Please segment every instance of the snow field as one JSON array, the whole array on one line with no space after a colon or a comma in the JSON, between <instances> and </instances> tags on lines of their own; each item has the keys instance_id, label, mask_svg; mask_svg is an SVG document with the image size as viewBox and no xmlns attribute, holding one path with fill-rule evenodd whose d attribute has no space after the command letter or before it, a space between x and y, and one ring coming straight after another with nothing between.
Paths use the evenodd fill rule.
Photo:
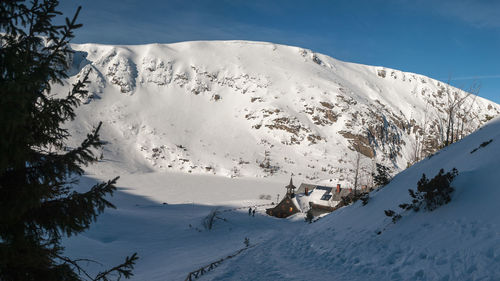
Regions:
<instances>
[{"instance_id":1,"label":"snow field","mask_svg":"<svg viewBox=\"0 0 500 281\"><path fill-rule=\"evenodd\" d=\"M133 280L183 280L187 273L242 248L245 236L257 245L223 264L199 280L500 280L500 231L498 206L500 174L500 122L497 118L472 135L402 172L385 188L372 194L367 206L356 204L340 209L312 224L305 224L302 213L285 220L264 216L265 207L259 207L255 217L248 216L247 207L270 203L286 192L284 188L293 172L296 186L303 182L348 186L352 184L353 152L346 133L364 134L368 124L383 124L388 136L376 148L375 161L395 164L395 171L404 170L416 143L413 127L406 127L413 118L418 124L424 121L429 103L436 105L429 113L442 117L444 98L437 95L443 83L423 76L385 68L347 63L300 48L259 42L226 41L222 42L189 42L165 45L156 44L137 46L74 45L73 81L91 69L89 89L92 95L77 111L78 119L68 125L73 137L69 145L76 145L98 121L103 120L102 139L107 141L103 163L89 168L80 188L84 188L97 180L105 180L120 174L119 191L110 200L117 206L117 210L107 210L86 233L64 240L70 257L95 259L103 264L89 263L89 270L95 272L121 262L125 256L137 251L140 257ZM408 188L415 188L422 174L432 177L443 167L447 172L454 167L459 170L451 203L431 212L406 212L396 225L383 212L388 208L399 212L398 204L410 202ZM473 130L484 120L499 113L500 106L478 97L471 106L477 117L469 124ZM223 212L212 231L203 229L202 220L215 208L232 211ZM280 168L272 174L261 166L268 153L270 166ZM362 164L369 173L373 161L364 156ZM391 151L396 153L393 159L386 158ZM361 184L365 184L370 178L361 177ZM483 147L479 145L491 139L491 143ZM65 86L55 86L54 90L63 90Z\"/></svg>"}]
</instances>

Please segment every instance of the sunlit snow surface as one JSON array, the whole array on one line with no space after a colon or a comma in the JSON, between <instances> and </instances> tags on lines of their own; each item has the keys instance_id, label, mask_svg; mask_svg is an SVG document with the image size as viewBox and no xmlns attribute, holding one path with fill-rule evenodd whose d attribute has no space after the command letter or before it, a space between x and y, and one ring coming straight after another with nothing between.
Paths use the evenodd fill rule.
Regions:
<instances>
[{"instance_id":1,"label":"sunlit snow surface","mask_svg":"<svg viewBox=\"0 0 500 281\"><path fill-rule=\"evenodd\" d=\"M108 209L86 233L65 240L66 254L74 258L89 258L103 264L88 263L89 271L96 272L120 263L126 255L136 252L140 255L133 280L183 280L189 272L243 248L245 236L255 246L223 264L198 280L500 280L500 274L500 159L500 120L496 119L472 135L402 172L385 188L372 194L367 206L357 204L339 210L312 224L305 223L302 213L285 220L264 215L265 206L283 195L292 172L296 183L315 181L333 185L339 181L348 184L352 178L347 170L339 174L339 167L352 168L352 152L347 141L338 135L352 115L347 115L326 126L315 124L305 108L328 102L341 104L337 97L340 88L351 90L347 95L357 102L344 112L365 111L377 100L407 119L423 120L426 103L421 97L437 89L437 81L418 75L395 71L392 78L390 69L346 63L299 48L265 43L239 42L191 42L168 45L123 46L75 45L75 49L86 52L86 57L75 55L73 79L92 68L90 89L94 96L78 109L76 121L68 125L74 137L70 144L75 145L99 119L104 122L102 136L107 142L103 162L89 168L79 188L84 189L97 180L105 180L119 175L118 192L110 200L117 206L116 210ZM431 212L406 212L396 225L383 212L387 209L399 210L398 205L410 201L407 189L415 187L423 172L430 178L442 168L449 170L454 167L459 170L451 203ZM275 118L287 117L305 128L296 134L305 138L299 144L289 144L291 133L264 127ZM478 98L473 110L482 118L498 109L498 105ZM402 135L405 144L396 162L402 170L410 156L412 138ZM279 172L272 177L259 166L267 150L271 151L271 164L280 166ZM212 230L203 229L202 220L215 208L224 211ZM312 144L306 139L310 133L328 140ZM258 206L255 217L248 215L248 206ZM376 74L382 68L388 72L384 79ZM491 138L491 143L470 153ZM362 127L359 119L352 130ZM252 127L261 123L260 129ZM266 112L278 109L278 113Z\"/></svg>"},{"instance_id":2,"label":"sunlit snow surface","mask_svg":"<svg viewBox=\"0 0 500 281\"><path fill-rule=\"evenodd\" d=\"M154 173L137 176L126 175L119 184L123 187L112 200L117 206L118 210L108 210L89 231L66 242L68 253L75 257L96 259L108 265L118 262L121 256L137 251L141 257L136 269L136 280L182 280L188 272L227 255L244 246L243 241L246 236L257 246L226 262L200 280L333 280L365 280L497 280L500 275L500 228L498 200L500 196L500 120L496 119L474 134L402 172L385 188L372 194L367 206L357 204L339 210L312 224L306 224L301 217L283 220L264 216L261 207L255 217L248 216L247 208L221 214L227 221L218 221L212 231L203 230L201 221L216 205L222 210L243 206L250 206L270 202L257 199L259 194L273 194L284 190L282 183L265 180L228 179L211 176ZM449 170L455 167L460 171L453 183L455 190L450 203L432 212L406 212L397 224L392 224L383 211L387 209L398 210L398 204L411 201L407 189L416 187L416 183L423 173L431 177L441 168ZM491 139L491 143L471 154L474 149ZM179 192L185 186L189 192ZM222 203L227 197L232 202Z\"/></svg>"},{"instance_id":3,"label":"sunlit snow surface","mask_svg":"<svg viewBox=\"0 0 500 281\"><path fill-rule=\"evenodd\" d=\"M364 207L359 203L339 210L310 225L290 229L286 234L270 237L267 241L230 262L203 280L409 280L500 280L500 222L499 218L500 178L500 119L496 119L476 133L442 151L431 159L425 160L399 174L388 186L378 192L372 192L369 203ZM394 224L383 214L386 209L400 210L397 205L411 201L407 189L416 189L416 183L424 173L432 178L441 167L448 171L455 167L460 172L453 183L455 190L450 203L432 212L406 212L400 221ZM471 154L472 150L491 139L491 143Z\"/></svg>"},{"instance_id":4,"label":"sunlit snow surface","mask_svg":"<svg viewBox=\"0 0 500 281\"><path fill-rule=\"evenodd\" d=\"M292 174L322 184L354 185L355 147L362 152L360 182L368 185L375 161L391 167L396 173L415 161L415 151L422 151L420 144L438 142L446 124L446 112L449 101L445 84L424 76L376 66L369 66L345 62L301 48L261 42L229 41L172 43L129 46L117 46L90 44L74 45L70 83L88 74L90 82L88 88L91 94L77 110L77 119L69 125L75 144L87 134L91 127L102 121L102 138L108 142L104 156L116 169L131 172L177 172L197 174L213 174L229 177L267 177L273 174L287 177ZM456 115L468 112L467 122L456 121L455 128L463 128L464 134L475 130L489 118L500 113L500 105L479 97L469 96ZM64 89L58 86L52 91L65 94L69 86L64 84ZM450 94L456 90L458 99L464 98L465 93L449 87ZM110 174L110 170L98 168L94 173ZM270 169L262 169L262 165L268 158Z\"/></svg>"}]
</instances>

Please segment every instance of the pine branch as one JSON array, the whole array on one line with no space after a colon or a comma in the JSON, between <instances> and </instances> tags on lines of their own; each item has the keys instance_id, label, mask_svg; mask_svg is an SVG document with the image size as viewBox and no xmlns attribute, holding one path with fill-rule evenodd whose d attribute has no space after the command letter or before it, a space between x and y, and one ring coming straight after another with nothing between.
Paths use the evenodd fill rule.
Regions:
<instances>
[{"instance_id":1,"label":"pine branch","mask_svg":"<svg viewBox=\"0 0 500 281\"><path fill-rule=\"evenodd\" d=\"M82 261L98 263L98 262L88 259L82 259L72 260L69 258L64 256L58 255L55 256L66 264L69 264L74 267L77 271L79 275L84 274L88 279L89 280L94 280L92 276L90 276L90 274L77 263L81 261Z\"/></svg>"},{"instance_id":2,"label":"pine branch","mask_svg":"<svg viewBox=\"0 0 500 281\"><path fill-rule=\"evenodd\" d=\"M118 275L116 280L120 280L122 276L127 279L128 279L133 276L133 275L132 271L136 262L139 258L135 252L133 255L129 257L129 256L126 257L125 262L106 271L100 273L92 280L95 281L100 281L98 280L106 281L110 281L109 276L113 274L117 274Z\"/></svg>"},{"instance_id":3,"label":"pine branch","mask_svg":"<svg viewBox=\"0 0 500 281\"><path fill-rule=\"evenodd\" d=\"M118 178L118 177L109 181L96 184L87 192L83 193L73 192L68 196L63 198L47 201L41 204L40 207L33 210L27 216L32 217L34 223L46 229L50 236L58 236L60 231L69 236L76 234L88 228L92 222L96 220L98 215L103 212L105 208L116 208L112 203L105 199L106 196L111 195L116 189L115 184Z\"/></svg>"}]
</instances>

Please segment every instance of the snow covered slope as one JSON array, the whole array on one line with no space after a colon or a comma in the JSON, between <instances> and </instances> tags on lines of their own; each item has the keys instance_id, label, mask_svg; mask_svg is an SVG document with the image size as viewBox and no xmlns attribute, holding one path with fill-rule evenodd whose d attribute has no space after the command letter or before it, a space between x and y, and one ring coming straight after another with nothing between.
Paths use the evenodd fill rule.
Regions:
<instances>
[{"instance_id":1,"label":"snow covered slope","mask_svg":"<svg viewBox=\"0 0 500 281\"><path fill-rule=\"evenodd\" d=\"M500 280L500 215L499 211L500 187L500 119L497 118L472 135L448 147L429 159L424 160L397 175L389 185L377 192L372 192L371 198L365 207L358 203L334 212L315 223L283 232L228 262L200 280ZM383 214L386 209L398 210L398 204L410 202L408 188L416 189L416 184L424 172L431 179L442 167L447 171L457 167L459 174L451 184L455 188L451 202L433 211L404 212L401 220L394 224Z\"/></svg>"},{"instance_id":2,"label":"snow covered slope","mask_svg":"<svg viewBox=\"0 0 500 281\"><path fill-rule=\"evenodd\" d=\"M270 206L271 200L259 199L260 195L273 195L284 190L282 183L267 179L252 178L248 179L222 177L211 175L195 175L183 173L158 172L138 175L134 174L122 176L118 182L118 191L109 199L118 209L107 209L86 232L64 240L65 254L74 258L95 260L99 263L82 263L85 269L94 275L122 262L125 256L137 252L140 258L134 270L134 281L184 280L189 272L232 253L244 247L244 238L249 236L252 244L264 241L280 233L304 225L302 218L295 221L277 219L264 215L265 208ZM203 219L213 210L218 208L222 212L218 215L226 221L216 220L212 230L204 229ZM81 188L87 188L95 183L95 179L85 177L81 183ZM257 214L253 217L248 215L248 207L257 206Z\"/></svg>"},{"instance_id":3,"label":"snow covered slope","mask_svg":"<svg viewBox=\"0 0 500 281\"><path fill-rule=\"evenodd\" d=\"M91 96L77 112L78 119L70 125L76 140L80 140L97 121L103 121L103 139L110 142L104 155L109 164L94 171L105 174L117 170L132 172L165 171L212 174L235 177L242 176L259 177L294 174L312 181L323 182L333 181L352 185L357 150L361 156L360 184L370 184L375 161L394 167L394 172L399 171L436 150L443 143L447 125L446 111L452 103L462 100L466 94L441 82L419 75L385 68L343 62L305 49L268 43L237 41L215 41L211 42L189 42L163 45L119 46L88 44L72 46L77 51L71 59L72 73L71 82L89 73ZM456 111L455 135L461 137L473 131L486 121L500 112L500 106L483 98L468 96Z\"/></svg>"},{"instance_id":4,"label":"snow covered slope","mask_svg":"<svg viewBox=\"0 0 500 281\"><path fill-rule=\"evenodd\" d=\"M272 200L258 199L262 195L284 194L287 181L274 178L228 178L211 175L195 175L183 173L160 172L124 175L118 182L119 190L110 200L117 206L116 210L106 210L85 233L65 240L66 256L95 260L103 264L91 263L84 265L92 274L120 263L125 256L137 251L140 257L134 272L134 280L184 280L189 272L227 256L244 247L244 240L247 236L254 247L227 261L197 280L499 280L500 272L500 217L498 201L500 197L500 119L495 119L480 130L431 157L416 164L396 176L390 184L377 192L372 192L367 205L356 204L340 209L312 224L305 223L301 213L289 219L279 219L265 215L265 206L259 206L255 217L247 215L248 206L269 204ZM399 210L398 205L411 201L407 190L415 187L422 174L432 177L442 168L447 171L455 167L460 171L452 184L455 189L450 203L430 212L406 212L400 221L394 224L383 214L386 209ZM218 220L212 230L208 231L202 227L203 220L215 207L224 212L219 215L226 221ZM95 180L85 177L80 187L89 187Z\"/></svg>"}]
</instances>

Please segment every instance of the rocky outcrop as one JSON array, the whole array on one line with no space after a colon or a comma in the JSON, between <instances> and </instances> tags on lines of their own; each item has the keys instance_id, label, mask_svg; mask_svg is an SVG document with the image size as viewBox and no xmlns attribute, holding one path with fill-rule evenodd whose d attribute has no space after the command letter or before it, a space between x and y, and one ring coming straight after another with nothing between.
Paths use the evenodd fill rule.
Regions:
<instances>
[{"instance_id":1,"label":"rocky outcrop","mask_svg":"<svg viewBox=\"0 0 500 281\"><path fill-rule=\"evenodd\" d=\"M170 45L126 46L74 45L78 53L72 64L78 70L72 79L78 79L88 74L90 79L89 90L87 122L91 123L98 116L114 129L110 150L122 151L112 145L134 147L135 151L125 150L148 162L151 169L167 169L186 172L213 173L227 175L267 176L275 173L296 174L315 180L338 180L347 183L352 182L352 173L357 155L361 155L365 181L369 180L373 163L383 163L398 171L440 149L444 144L450 104L456 103L454 123L455 141L477 129L488 120L500 113L500 106L424 76L381 67L366 66L347 63L300 48L253 42L187 42ZM264 160L273 168L271 173L260 166Z\"/></svg>"}]
</instances>

